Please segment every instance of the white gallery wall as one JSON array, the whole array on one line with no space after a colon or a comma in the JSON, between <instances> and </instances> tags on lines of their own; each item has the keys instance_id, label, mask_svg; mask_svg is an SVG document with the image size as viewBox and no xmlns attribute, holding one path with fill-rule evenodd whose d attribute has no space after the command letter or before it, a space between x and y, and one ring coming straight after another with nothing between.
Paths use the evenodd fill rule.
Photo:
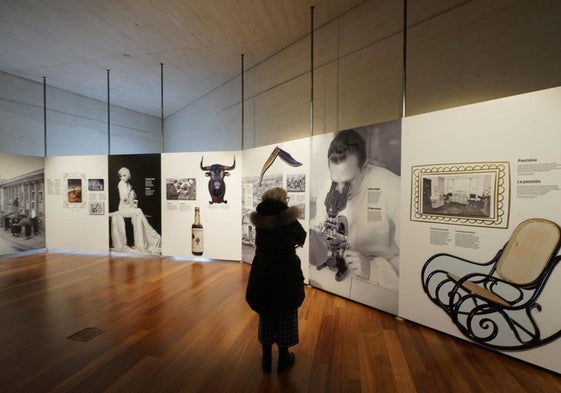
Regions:
<instances>
[{"instance_id":1,"label":"white gallery wall","mask_svg":"<svg viewBox=\"0 0 561 393\"><path fill-rule=\"evenodd\" d=\"M410 207L403 214L399 308L402 317L461 338L465 338L445 312L430 300L423 290L421 272L426 260L439 253L447 253L456 257L483 263L491 260L510 238L518 225L526 219L544 218L561 226L561 161L558 151L561 128L561 88L555 88L407 118L403 120L403 188L402 205ZM561 292L561 269L557 265L538 300L541 309L531 309L543 339L561 329L561 316L558 305ZM561 343L559 339L547 345L531 349L512 351L507 348L503 351L509 355L561 373L559 358ZM457 275L468 273L475 267L461 262L444 267ZM482 323L481 328L489 334L492 325ZM529 252L527 264L533 264L535 256ZM438 212L447 207L457 209L444 214ZM472 207L483 210L480 215L473 215ZM507 337L509 332L499 331L499 337ZM486 188L490 190L490 198L486 198ZM477 197L469 201L469 194L473 194ZM439 200L444 193L448 200ZM488 183L485 177L492 177L492 182ZM539 235L534 242L543 238Z\"/></svg>"},{"instance_id":2,"label":"white gallery wall","mask_svg":"<svg viewBox=\"0 0 561 393\"><path fill-rule=\"evenodd\" d=\"M104 252L109 252L109 229L108 222L107 185L108 161L106 155L100 156L79 156L45 157L45 170L46 240L46 247L56 249L80 250Z\"/></svg>"},{"instance_id":3,"label":"white gallery wall","mask_svg":"<svg viewBox=\"0 0 561 393\"><path fill-rule=\"evenodd\" d=\"M241 250L240 246L241 230L240 220L241 212L241 181L243 162L241 151L226 151L222 152L176 153L162 153L162 254L168 256L178 256L199 259L241 260ZM191 227L194 221L194 207L199 207L204 236L203 255L199 257L192 254L191 245ZM184 198L170 199L166 191L167 184L173 185L174 182L184 184L192 193ZM210 191L214 181L208 174L212 170L202 170L200 166L207 167L219 165L215 172L221 174L220 179L225 187L224 192L214 192L214 199ZM224 167L234 168L224 171Z\"/></svg>"}]
</instances>

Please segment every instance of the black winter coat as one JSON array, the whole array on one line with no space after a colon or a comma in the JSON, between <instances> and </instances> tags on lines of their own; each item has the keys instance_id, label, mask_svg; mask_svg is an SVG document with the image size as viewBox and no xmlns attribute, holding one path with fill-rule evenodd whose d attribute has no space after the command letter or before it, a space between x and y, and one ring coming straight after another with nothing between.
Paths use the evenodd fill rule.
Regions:
<instances>
[{"instance_id":1,"label":"black winter coat","mask_svg":"<svg viewBox=\"0 0 561 393\"><path fill-rule=\"evenodd\" d=\"M299 211L295 206L289 207L285 204L276 200L265 200L258 205L256 211L251 213L250 219L256 228L256 252L252 264L246 292L246 300L252 309L263 316L275 316L298 308L304 300L304 279L299 258L296 254L295 248L304 244L306 237L306 232L298 221Z\"/></svg>"}]
</instances>

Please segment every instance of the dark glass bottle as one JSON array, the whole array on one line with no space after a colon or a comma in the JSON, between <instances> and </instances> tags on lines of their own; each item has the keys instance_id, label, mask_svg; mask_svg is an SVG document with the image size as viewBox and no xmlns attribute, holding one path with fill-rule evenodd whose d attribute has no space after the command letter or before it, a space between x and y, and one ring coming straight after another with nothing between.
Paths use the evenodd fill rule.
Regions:
<instances>
[{"instance_id":1,"label":"dark glass bottle","mask_svg":"<svg viewBox=\"0 0 561 393\"><path fill-rule=\"evenodd\" d=\"M200 211L199 207L195 207L195 213L194 222L192 225L192 254L198 256L203 255L203 227L200 221Z\"/></svg>"}]
</instances>

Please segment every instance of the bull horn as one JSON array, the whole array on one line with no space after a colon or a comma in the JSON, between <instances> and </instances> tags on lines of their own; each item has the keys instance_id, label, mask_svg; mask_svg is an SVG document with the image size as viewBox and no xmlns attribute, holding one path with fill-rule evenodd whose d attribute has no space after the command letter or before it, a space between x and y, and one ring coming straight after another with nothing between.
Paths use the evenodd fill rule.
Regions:
<instances>
[{"instance_id":1,"label":"bull horn","mask_svg":"<svg viewBox=\"0 0 561 393\"><path fill-rule=\"evenodd\" d=\"M201 159L200 166L201 170L207 171L210 170L210 166L203 166L203 161L204 157L203 155Z\"/></svg>"},{"instance_id":2,"label":"bull horn","mask_svg":"<svg viewBox=\"0 0 561 393\"><path fill-rule=\"evenodd\" d=\"M235 161L235 156L234 154L233 165L229 167L224 167L224 170L228 171L229 170L233 170L235 167L236 162Z\"/></svg>"}]
</instances>

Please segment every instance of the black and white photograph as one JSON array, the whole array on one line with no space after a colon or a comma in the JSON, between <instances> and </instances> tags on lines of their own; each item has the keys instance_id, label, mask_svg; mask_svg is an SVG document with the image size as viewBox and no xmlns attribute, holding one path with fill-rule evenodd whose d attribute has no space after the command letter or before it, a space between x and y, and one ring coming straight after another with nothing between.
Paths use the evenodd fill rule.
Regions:
<instances>
[{"instance_id":1,"label":"black and white photograph","mask_svg":"<svg viewBox=\"0 0 561 393\"><path fill-rule=\"evenodd\" d=\"M167 178L166 181L166 200L177 200L180 188L180 184L178 179L174 178Z\"/></svg>"},{"instance_id":2,"label":"black and white photograph","mask_svg":"<svg viewBox=\"0 0 561 393\"><path fill-rule=\"evenodd\" d=\"M400 182L400 158L401 122L390 122L377 125L345 130L315 137L312 141L312 156L314 160L311 171L312 187L310 222L310 283L314 286L391 313L397 313L399 282L399 240L401 187Z\"/></svg>"},{"instance_id":3,"label":"black and white photograph","mask_svg":"<svg viewBox=\"0 0 561 393\"><path fill-rule=\"evenodd\" d=\"M90 201L89 208L89 214L92 215L104 215L105 213L105 203L102 201Z\"/></svg>"},{"instance_id":4,"label":"black and white photograph","mask_svg":"<svg viewBox=\"0 0 561 393\"><path fill-rule=\"evenodd\" d=\"M306 188L306 178L305 174L287 174L286 179L286 188L287 192L305 192Z\"/></svg>"},{"instance_id":5,"label":"black and white photograph","mask_svg":"<svg viewBox=\"0 0 561 393\"><path fill-rule=\"evenodd\" d=\"M44 158L0 154L0 255L12 254L17 252L45 248L45 241L44 166Z\"/></svg>"},{"instance_id":6,"label":"black and white photograph","mask_svg":"<svg viewBox=\"0 0 561 393\"><path fill-rule=\"evenodd\" d=\"M109 156L109 171L108 178L109 200L110 250L114 252L147 254L156 255L161 253L161 233L160 154L147 154L145 155L115 155Z\"/></svg>"},{"instance_id":7,"label":"black and white photograph","mask_svg":"<svg viewBox=\"0 0 561 393\"><path fill-rule=\"evenodd\" d=\"M88 179L88 191L104 191L104 179L98 179Z\"/></svg>"},{"instance_id":8,"label":"black and white photograph","mask_svg":"<svg viewBox=\"0 0 561 393\"><path fill-rule=\"evenodd\" d=\"M495 189L494 185L495 183L492 175L477 175L462 174L453 176L427 176L423 177L422 214L436 214L458 216L491 218L491 211L490 207L492 195L491 190Z\"/></svg>"},{"instance_id":9,"label":"black and white photograph","mask_svg":"<svg viewBox=\"0 0 561 393\"><path fill-rule=\"evenodd\" d=\"M420 166L412 167L412 193L411 220L478 226L495 226L504 227L507 222L509 199L509 164L505 162L475 162Z\"/></svg>"},{"instance_id":10,"label":"black and white photograph","mask_svg":"<svg viewBox=\"0 0 561 393\"><path fill-rule=\"evenodd\" d=\"M196 200L197 190L196 178L166 178L166 200L170 201L173 200L185 200L194 201Z\"/></svg>"}]
</instances>

